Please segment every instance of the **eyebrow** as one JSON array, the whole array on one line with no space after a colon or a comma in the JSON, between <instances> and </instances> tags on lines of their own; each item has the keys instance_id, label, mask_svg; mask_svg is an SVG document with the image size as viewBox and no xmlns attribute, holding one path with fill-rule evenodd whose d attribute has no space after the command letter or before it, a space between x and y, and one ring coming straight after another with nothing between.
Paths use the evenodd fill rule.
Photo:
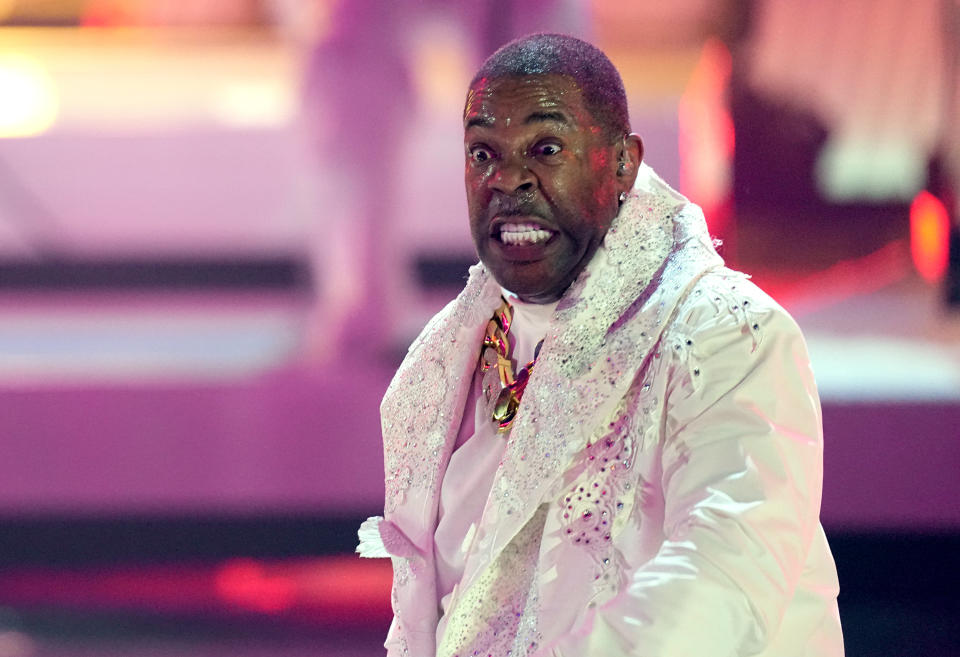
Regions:
<instances>
[{"instance_id":1,"label":"eyebrow","mask_svg":"<svg viewBox=\"0 0 960 657\"><path fill-rule=\"evenodd\" d=\"M563 112L555 111L533 112L525 118L524 124L529 124L541 122L556 122L565 125L569 125L568 117ZM495 122L494 117L483 115L470 118L466 123L465 128L478 127L492 127Z\"/></svg>"},{"instance_id":2,"label":"eyebrow","mask_svg":"<svg viewBox=\"0 0 960 657\"><path fill-rule=\"evenodd\" d=\"M467 121L465 128L478 127L492 127L494 124L494 117L484 115L482 116L477 116L473 117Z\"/></svg>"}]
</instances>

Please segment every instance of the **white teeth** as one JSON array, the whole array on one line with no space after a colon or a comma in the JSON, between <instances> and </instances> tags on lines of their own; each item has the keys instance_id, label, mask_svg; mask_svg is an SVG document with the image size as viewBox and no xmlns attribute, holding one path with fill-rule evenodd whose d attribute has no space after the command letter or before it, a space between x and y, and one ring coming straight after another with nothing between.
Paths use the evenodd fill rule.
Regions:
<instances>
[{"instance_id":1,"label":"white teeth","mask_svg":"<svg viewBox=\"0 0 960 657\"><path fill-rule=\"evenodd\" d=\"M552 234L550 231L544 230L536 224L532 223L523 223L519 224L511 223L506 223L501 226L500 231L500 240L505 244L511 245L528 244L534 244L548 240Z\"/></svg>"},{"instance_id":2,"label":"white teeth","mask_svg":"<svg viewBox=\"0 0 960 657\"><path fill-rule=\"evenodd\" d=\"M522 232L536 230L540 229L540 225L529 222L525 223L506 223L501 226L501 231L510 232Z\"/></svg>"}]
</instances>

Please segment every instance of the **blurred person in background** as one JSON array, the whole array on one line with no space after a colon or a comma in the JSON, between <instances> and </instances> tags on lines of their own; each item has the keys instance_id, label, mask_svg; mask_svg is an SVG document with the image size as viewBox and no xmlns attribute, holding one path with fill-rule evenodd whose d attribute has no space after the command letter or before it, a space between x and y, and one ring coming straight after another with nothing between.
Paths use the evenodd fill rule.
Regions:
<instances>
[{"instance_id":1,"label":"blurred person in background","mask_svg":"<svg viewBox=\"0 0 960 657\"><path fill-rule=\"evenodd\" d=\"M537 34L509 43L485 61L469 86L464 113L467 198L471 231L479 258L462 293L432 320L410 348L381 405L386 474L385 518L371 518L360 528L360 555L392 558L394 621L386 641L389 655L532 655L577 657L629 655L843 655L836 570L818 518L822 476L822 435L819 402L803 338L788 314L743 275L723 267L699 210L642 163L642 142L630 129L621 76L601 51L573 37Z\"/></svg>"}]
</instances>

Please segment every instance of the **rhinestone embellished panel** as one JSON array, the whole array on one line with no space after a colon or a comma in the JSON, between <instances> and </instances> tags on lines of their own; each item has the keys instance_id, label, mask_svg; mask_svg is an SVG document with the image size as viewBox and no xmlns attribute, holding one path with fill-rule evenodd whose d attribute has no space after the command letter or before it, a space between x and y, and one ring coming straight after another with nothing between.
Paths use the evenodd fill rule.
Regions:
<instances>
[{"instance_id":1,"label":"rhinestone embellished panel","mask_svg":"<svg viewBox=\"0 0 960 657\"><path fill-rule=\"evenodd\" d=\"M476 655L523 656L535 650L538 644L535 568L548 507L543 505L498 557L456 602L449 619L438 653L438 657L464 657Z\"/></svg>"}]
</instances>

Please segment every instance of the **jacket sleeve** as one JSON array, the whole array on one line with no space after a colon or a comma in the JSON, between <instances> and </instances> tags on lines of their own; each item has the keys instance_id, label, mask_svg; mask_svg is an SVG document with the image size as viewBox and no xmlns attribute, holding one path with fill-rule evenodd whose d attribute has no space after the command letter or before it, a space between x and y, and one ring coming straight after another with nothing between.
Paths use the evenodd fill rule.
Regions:
<instances>
[{"instance_id":1,"label":"jacket sleeve","mask_svg":"<svg viewBox=\"0 0 960 657\"><path fill-rule=\"evenodd\" d=\"M627 586L612 601L588 614L584 623L554 646L551 654L572 657L608 657L632 655L668 657L751 655L762 651L775 634L801 574L818 522L822 474L822 433L819 403L803 339L793 320L771 301L765 310L747 313L744 307L706 308L700 303L679 325L693 326L679 350L665 344L673 355L664 371L670 378L666 385L661 482L664 498L664 541L653 559L629 573Z\"/></svg>"}]
</instances>

